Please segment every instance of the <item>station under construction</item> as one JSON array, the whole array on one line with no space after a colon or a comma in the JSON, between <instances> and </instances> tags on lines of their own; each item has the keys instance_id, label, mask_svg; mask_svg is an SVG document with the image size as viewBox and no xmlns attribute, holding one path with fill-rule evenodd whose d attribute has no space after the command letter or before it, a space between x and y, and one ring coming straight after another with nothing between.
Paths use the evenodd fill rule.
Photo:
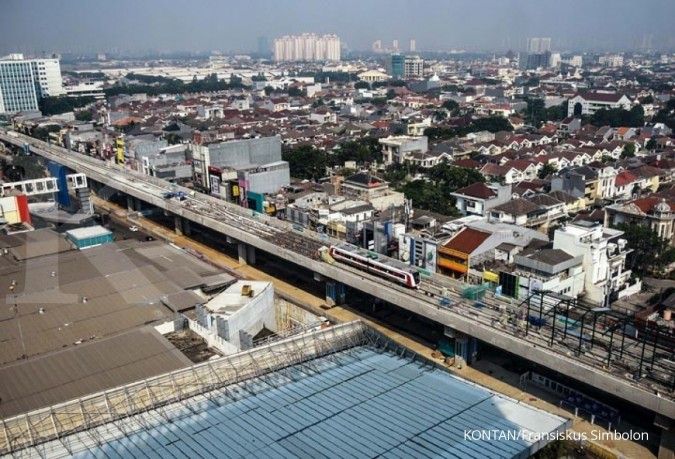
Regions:
<instances>
[{"instance_id":1,"label":"station under construction","mask_svg":"<svg viewBox=\"0 0 675 459\"><path fill-rule=\"evenodd\" d=\"M404 348L399 347L360 321L326 327L270 342L265 345L24 414L4 420L0 437L0 453L21 457L68 457L76 455L107 457L363 457L407 455L413 457L451 453L463 457L528 457L569 428L569 421L462 380ZM508 438L496 439L468 433L496 430L515 433Z\"/></svg>"}]
</instances>

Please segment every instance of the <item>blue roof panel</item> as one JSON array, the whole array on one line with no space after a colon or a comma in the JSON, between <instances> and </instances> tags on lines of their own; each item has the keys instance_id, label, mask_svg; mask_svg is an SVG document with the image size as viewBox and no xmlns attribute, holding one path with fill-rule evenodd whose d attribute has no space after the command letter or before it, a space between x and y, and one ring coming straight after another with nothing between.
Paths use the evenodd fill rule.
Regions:
<instances>
[{"instance_id":1,"label":"blue roof panel","mask_svg":"<svg viewBox=\"0 0 675 459\"><path fill-rule=\"evenodd\" d=\"M366 346L359 346L210 393L206 397L200 396L118 421L120 429L105 425L64 438L64 444L77 445L79 454L97 457L350 457L497 457L528 456L533 450L526 439L491 441L465 439L464 432L469 429L529 430L549 433L566 427L567 421L481 388L425 363ZM61 443L53 443L53 451L62 451ZM90 438L101 438L100 446Z\"/></svg>"}]
</instances>

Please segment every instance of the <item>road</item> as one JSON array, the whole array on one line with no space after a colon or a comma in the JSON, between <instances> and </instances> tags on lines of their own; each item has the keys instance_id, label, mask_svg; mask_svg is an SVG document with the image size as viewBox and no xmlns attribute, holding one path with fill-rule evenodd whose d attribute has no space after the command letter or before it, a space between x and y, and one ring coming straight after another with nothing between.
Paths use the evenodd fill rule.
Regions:
<instances>
[{"instance_id":1,"label":"road","mask_svg":"<svg viewBox=\"0 0 675 459\"><path fill-rule=\"evenodd\" d=\"M28 143L32 152L82 173L91 179L189 220L218 231L236 240L273 254L298 265L311 269L324 277L341 282L466 334L511 352L671 418L675 418L675 402L672 396L672 387L666 386L675 374L672 347L664 348L663 342L652 357L650 348L633 337L622 335L623 353L621 360L617 360L619 340L610 343L601 324L597 327L593 344L585 343L577 354L579 339L572 336L562 337L563 328L556 321L556 331L548 323L542 327L530 327L526 334L526 320L522 305L487 294L479 308L460 294L467 284L439 275L424 277L419 289L409 289L342 264L329 265L318 260L318 247L339 242L310 231L298 231L286 222L250 211L233 204L94 158L15 133L10 134L0 131L0 140L19 146ZM183 191L189 196L182 201L162 197L168 191ZM643 366L643 377L635 379L640 358L649 362L649 371ZM450 306L440 306L442 297L450 301ZM608 349L613 349L614 359L608 359ZM588 324L584 336L592 334Z\"/></svg>"}]
</instances>

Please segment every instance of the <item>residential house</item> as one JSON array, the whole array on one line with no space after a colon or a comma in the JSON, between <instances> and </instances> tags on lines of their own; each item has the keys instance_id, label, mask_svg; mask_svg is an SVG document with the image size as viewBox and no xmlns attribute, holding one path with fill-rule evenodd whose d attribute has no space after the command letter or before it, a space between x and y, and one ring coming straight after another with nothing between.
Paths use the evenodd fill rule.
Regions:
<instances>
[{"instance_id":1,"label":"residential house","mask_svg":"<svg viewBox=\"0 0 675 459\"><path fill-rule=\"evenodd\" d=\"M553 177L551 181L551 191L563 191L575 197L584 197L587 203L593 202L599 197L598 192L598 172L587 166L580 166L567 168L560 170L557 176Z\"/></svg>"},{"instance_id":2,"label":"residential house","mask_svg":"<svg viewBox=\"0 0 675 459\"><path fill-rule=\"evenodd\" d=\"M675 209L675 200L657 195L653 195L611 205L605 208L605 226L611 226L615 227L622 224L640 224L648 226L653 230L661 237L668 240L673 243L674 232L673 223L675 216L673 209Z\"/></svg>"},{"instance_id":3,"label":"residential house","mask_svg":"<svg viewBox=\"0 0 675 459\"><path fill-rule=\"evenodd\" d=\"M426 153L428 150L428 138L425 136L411 137L413 136L389 136L378 141L382 147L384 162L386 165L394 163L402 164L407 160L415 153Z\"/></svg>"},{"instance_id":4,"label":"residential house","mask_svg":"<svg viewBox=\"0 0 675 459\"><path fill-rule=\"evenodd\" d=\"M557 229L554 234L553 248L562 250L574 257L583 256L582 265L585 273L584 284L584 299L589 302L601 305L606 305L612 300L628 296L639 291L641 287L640 281L630 285L631 270L626 269L626 256L628 252L627 241L621 238L623 232L615 229L605 228L601 224L585 220L579 220L565 224L564 228Z\"/></svg>"},{"instance_id":5,"label":"residential house","mask_svg":"<svg viewBox=\"0 0 675 459\"><path fill-rule=\"evenodd\" d=\"M552 292L571 298L576 298L583 293L585 284L585 274L583 266L583 255L574 256L560 249L545 248L532 251L524 251L514 257L515 268L514 272L518 277L519 289L515 297L521 299L525 299L539 291Z\"/></svg>"},{"instance_id":6,"label":"residential house","mask_svg":"<svg viewBox=\"0 0 675 459\"><path fill-rule=\"evenodd\" d=\"M477 182L466 187L457 190L450 194L456 199L455 206L462 215L475 215L486 216L488 211L496 206L506 202L511 199L511 185L488 184Z\"/></svg>"}]
</instances>

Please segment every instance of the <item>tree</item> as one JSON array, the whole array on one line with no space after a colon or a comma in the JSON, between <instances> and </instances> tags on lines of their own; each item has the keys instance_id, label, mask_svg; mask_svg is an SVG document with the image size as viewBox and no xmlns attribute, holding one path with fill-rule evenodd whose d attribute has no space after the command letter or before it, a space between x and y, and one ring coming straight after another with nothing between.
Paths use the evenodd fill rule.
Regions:
<instances>
[{"instance_id":1,"label":"tree","mask_svg":"<svg viewBox=\"0 0 675 459\"><path fill-rule=\"evenodd\" d=\"M433 114L433 120L437 122L445 120L447 117L448 116L446 111L440 110L436 110Z\"/></svg>"},{"instance_id":2,"label":"tree","mask_svg":"<svg viewBox=\"0 0 675 459\"><path fill-rule=\"evenodd\" d=\"M596 126L603 126L608 125L612 127L630 126L631 127L640 127L644 125L644 110L640 105L636 105L629 110L625 110L620 108L610 109L602 109L597 111L592 115L590 116L589 121Z\"/></svg>"},{"instance_id":3,"label":"tree","mask_svg":"<svg viewBox=\"0 0 675 459\"><path fill-rule=\"evenodd\" d=\"M36 127L36 128L32 130L31 135L32 136L43 141L48 141L50 132L57 132L62 128L58 125L54 124L49 125Z\"/></svg>"},{"instance_id":4,"label":"tree","mask_svg":"<svg viewBox=\"0 0 675 459\"><path fill-rule=\"evenodd\" d=\"M401 186L407 181L409 176L413 174L417 170L414 166L407 162L403 164L394 163L387 166L383 175L383 177L392 187L397 188Z\"/></svg>"},{"instance_id":5,"label":"tree","mask_svg":"<svg viewBox=\"0 0 675 459\"><path fill-rule=\"evenodd\" d=\"M662 109L657 112L657 114L653 117L652 121L656 123L663 123L671 129L675 129L675 98L671 98Z\"/></svg>"},{"instance_id":6,"label":"tree","mask_svg":"<svg viewBox=\"0 0 675 459\"><path fill-rule=\"evenodd\" d=\"M174 132L170 132L164 136L166 140L169 145L174 145L179 144L182 142L182 138Z\"/></svg>"},{"instance_id":7,"label":"tree","mask_svg":"<svg viewBox=\"0 0 675 459\"><path fill-rule=\"evenodd\" d=\"M635 156L635 147L634 143L630 142L624 146L624 147L621 154L621 158L631 158Z\"/></svg>"},{"instance_id":8,"label":"tree","mask_svg":"<svg viewBox=\"0 0 675 459\"><path fill-rule=\"evenodd\" d=\"M304 145L283 152L282 159L289 163L290 173L292 177L300 179L306 179L315 180L324 176L326 172L326 168L328 164L326 153L312 146Z\"/></svg>"},{"instance_id":9,"label":"tree","mask_svg":"<svg viewBox=\"0 0 675 459\"><path fill-rule=\"evenodd\" d=\"M75 113L75 119L80 121L89 122L93 120L93 114L91 110L80 110Z\"/></svg>"},{"instance_id":10,"label":"tree","mask_svg":"<svg viewBox=\"0 0 675 459\"><path fill-rule=\"evenodd\" d=\"M288 95L291 97L300 97L304 95L305 93L303 89L298 87L292 86L291 85L288 89Z\"/></svg>"},{"instance_id":11,"label":"tree","mask_svg":"<svg viewBox=\"0 0 675 459\"><path fill-rule=\"evenodd\" d=\"M381 148L377 139L370 137L347 141L339 145L335 153L329 156L329 161L331 166L342 166L347 161L354 161L358 164L373 163L381 158Z\"/></svg>"},{"instance_id":12,"label":"tree","mask_svg":"<svg viewBox=\"0 0 675 459\"><path fill-rule=\"evenodd\" d=\"M559 105L546 108L544 100L537 98L529 98L525 101L527 102L527 107L525 111L525 121L532 126L539 127L543 122L550 121L560 121L567 117L567 101Z\"/></svg>"},{"instance_id":13,"label":"tree","mask_svg":"<svg viewBox=\"0 0 675 459\"><path fill-rule=\"evenodd\" d=\"M547 163L538 171L538 176L540 179L544 179L549 176L552 175L556 174L558 170L557 169L553 164Z\"/></svg>"},{"instance_id":14,"label":"tree","mask_svg":"<svg viewBox=\"0 0 675 459\"><path fill-rule=\"evenodd\" d=\"M668 240L659 236L657 232L645 225L639 224L620 224L617 228L625 233L623 235L627 242L627 247L633 250L628 256L627 264L638 276L651 275L662 275L669 264L675 261L675 248L671 247Z\"/></svg>"},{"instance_id":15,"label":"tree","mask_svg":"<svg viewBox=\"0 0 675 459\"><path fill-rule=\"evenodd\" d=\"M39 100L38 106L43 115L47 116L52 115L70 112L74 111L74 109L83 107L92 103L96 100L92 97L74 97L60 96L58 97L46 97Z\"/></svg>"},{"instance_id":16,"label":"tree","mask_svg":"<svg viewBox=\"0 0 675 459\"><path fill-rule=\"evenodd\" d=\"M484 177L477 170L459 167L443 162L425 170L428 180L415 180L398 187L399 191L403 192L407 198L412 199L414 206L420 208L447 215L453 216L458 214L455 204L455 200L451 193L461 188L477 182L484 182ZM416 170L409 165L396 165L391 172L395 174L397 179L404 179Z\"/></svg>"},{"instance_id":17,"label":"tree","mask_svg":"<svg viewBox=\"0 0 675 459\"><path fill-rule=\"evenodd\" d=\"M441 195L442 191L438 185L424 180L415 180L404 185L401 190L407 198L411 199L414 207L452 216L457 214L457 209L455 208L453 199L444 199Z\"/></svg>"},{"instance_id":18,"label":"tree","mask_svg":"<svg viewBox=\"0 0 675 459\"><path fill-rule=\"evenodd\" d=\"M21 171L21 176L23 180L27 180L45 177L45 170L41 160L38 157L30 155L19 155L12 158L13 165Z\"/></svg>"},{"instance_id":19,"label":"tree","mask_svg":"<svg viewBox=\"0 0 675 459\"><path fill-rule=\"evenodd\" d=\"M451 99L450 99L443 101L442 107L452 113L453 112L457 111L459 108L459 104L455 101Z\"/></svg>"},{"instance_id":20,"label":"tree","mask_svg":"<svg viewBox=\"0 0 675 459\"><path fill-rule=\"evenodd\" d=\"M650 138L646 145L646 149L651 151L657 149L657 142L655 138Z\"/></svg>"},{"instance_id":21,"label":"tree","mask_svg":"<svg viewBox=\"0 0 675 459\"><path fill-rule=\"evenodd\" d=\"M355 89L369 89L370 87L367 81L359 81L354 85Z\"/></svg>"}]
</instances>

